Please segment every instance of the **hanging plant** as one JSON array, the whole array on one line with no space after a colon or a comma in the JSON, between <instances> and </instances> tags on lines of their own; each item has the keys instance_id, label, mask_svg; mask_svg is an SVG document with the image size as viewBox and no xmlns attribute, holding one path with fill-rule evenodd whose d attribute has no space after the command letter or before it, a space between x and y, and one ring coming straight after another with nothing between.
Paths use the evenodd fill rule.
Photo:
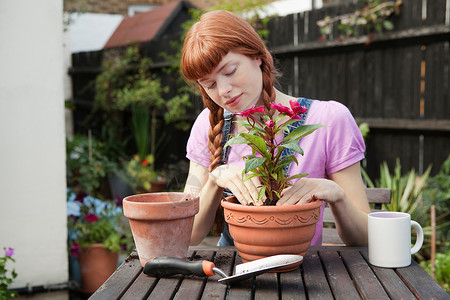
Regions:
<instances>
[{"instance_id":1,"label":"hanging plant","mask_svg":"<svg viewBox=\"0 0 450 300\"><path fill-rule=\"evenodd\" d=\"M397 15L400 13L400 8L402 4L402 0L391 1L373 0L367 0L367 5L362 8L350 13L333 17L327 16L323 19L318 21L317 24L319 26L321 34L320 40L331 39L333 27L337 25L339 35L337 39L341 41L346 38L357 36L362 27L367 35L367 39L366 44L370 43L374 38L376 33L380 34L385 30L389 31L394 29L394 25L388 18L394 14Z\"/></svg>"}]
</instances>

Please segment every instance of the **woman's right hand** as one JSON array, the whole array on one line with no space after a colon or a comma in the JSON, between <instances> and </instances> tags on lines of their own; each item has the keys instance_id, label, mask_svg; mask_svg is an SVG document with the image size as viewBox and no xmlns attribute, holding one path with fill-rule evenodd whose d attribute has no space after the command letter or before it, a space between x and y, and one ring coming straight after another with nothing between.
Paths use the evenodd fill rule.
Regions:
<instances>
[{"instance_id":1,"label":"woman's right hand","mask_svg":"<svg viewBox=\"0 0 450 300\"><path fill-rule=\"evenodd\" d=\"M256 177L244 181L242 175L243 169L239 167L231 165L221 165L215 169L209 174L209 178L216 184L221 187L229 189L236 197L241 204L248 205L252 203L255 205L262 205L264 199L258 200L258 187L261 186L260 180Z\"/></svg>"}]
</instances>

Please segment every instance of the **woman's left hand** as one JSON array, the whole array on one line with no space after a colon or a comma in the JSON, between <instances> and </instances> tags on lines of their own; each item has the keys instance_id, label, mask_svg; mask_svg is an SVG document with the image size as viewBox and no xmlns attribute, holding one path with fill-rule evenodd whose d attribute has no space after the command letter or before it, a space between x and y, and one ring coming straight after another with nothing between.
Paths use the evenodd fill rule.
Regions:
<instances>
[{"instance_id":1,"label":"woman's left hand","mask_svg":"<svg viewBox=\"0 0 450 300\"><path fill-rule=\"evenodd\" d=\"M345 195L344 191L339 185L332 181L327 179L307 178L302 178L296 182L295 185L288 188L283 191L282 197L278 200L277 205L293 205L306 203L312 201L310 200L319 199L331 203L335 203L344 199Z\"/></svg>"}]
</instances>

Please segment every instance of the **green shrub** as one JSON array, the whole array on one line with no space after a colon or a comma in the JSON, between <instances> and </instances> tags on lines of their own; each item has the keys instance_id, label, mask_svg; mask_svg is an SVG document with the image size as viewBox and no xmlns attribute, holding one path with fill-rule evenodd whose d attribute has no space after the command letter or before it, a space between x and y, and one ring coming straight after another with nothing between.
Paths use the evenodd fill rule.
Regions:
<instances>
[{"instance_id":1,"label":"green shrub","mask_svg":"<svg viewBox=\"0 0 450 300\"><path fill-rule=\"evenodd\" d=\"M440 253L436 253L435 268L435 275L434 279L450 294L450 252L444 253L446 254ZM421 267L431 275L431 261L422 261L420 264Z\"/></svg>"}]
</instances>

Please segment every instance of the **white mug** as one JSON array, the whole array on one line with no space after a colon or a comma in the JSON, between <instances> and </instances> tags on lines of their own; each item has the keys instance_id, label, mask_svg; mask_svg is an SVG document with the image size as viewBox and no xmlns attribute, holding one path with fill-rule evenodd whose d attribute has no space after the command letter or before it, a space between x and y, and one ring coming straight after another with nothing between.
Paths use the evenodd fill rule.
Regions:
<instances>
[{"instance_id":1,"label":"white mug","mask_svg":"<svg viewBox=\"0 0 450 300\"><path fill-rule=\"evenodd\" d=\"M411 265L411 255L419 251L423 243L423 231L421 226L416 222L411 220L410 214L399 212L387 212L374 212L369 214L368 219L368 246L369 262L374 266L390 268L405 267ZM415 245L411 248L411 226L416 230L417 236Z\"/></svg>"}]
</instances>

